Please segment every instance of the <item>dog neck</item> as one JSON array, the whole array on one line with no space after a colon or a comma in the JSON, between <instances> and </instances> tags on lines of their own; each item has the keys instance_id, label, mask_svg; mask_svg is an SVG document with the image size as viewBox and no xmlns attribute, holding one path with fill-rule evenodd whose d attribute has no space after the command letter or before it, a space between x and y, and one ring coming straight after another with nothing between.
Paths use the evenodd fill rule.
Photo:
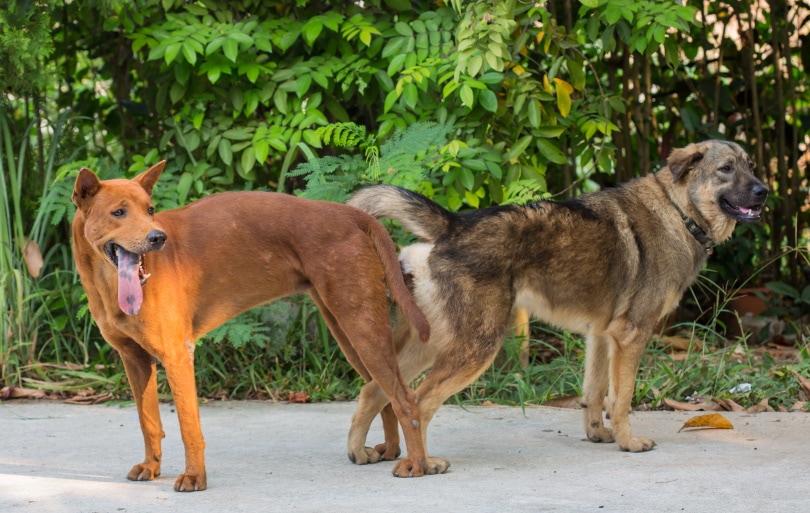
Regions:
<instances>
[{"instance_id":1,"label":"dog neck","mask_svg":"<svg viewBox=\"0 0 810 513\"><path fill-rule=\"evenodd\" d=\"M686 215L683 211L672 198L664 184L660 181L658 174L654 174L655 178L669 202L677 212L683 221L687 230L697 241L703 248L704 252L710 256L713 252L713 248L716 244L710 235L692 218Z\"/></svg>"}]
</instances>

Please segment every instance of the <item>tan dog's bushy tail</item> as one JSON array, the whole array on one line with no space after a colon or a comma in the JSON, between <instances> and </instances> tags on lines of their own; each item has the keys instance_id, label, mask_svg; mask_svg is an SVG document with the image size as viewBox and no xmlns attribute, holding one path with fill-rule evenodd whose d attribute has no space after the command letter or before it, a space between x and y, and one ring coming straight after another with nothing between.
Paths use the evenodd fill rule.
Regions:
<instances>
[{"instance_id":1,"label":"tan dog's bushy tail","mask_svg":"<svg viewBox=\"0 0 810 513\"><path fill-rule=\"evenodd\" d=\"M417 330L422 341L427 342L430 337L430 325L422 310L418 307L405 284L394 244L385 228L378 221L369 219L365 230L370 236L383 267L386 281L393 300Z\"/></svg>"},{"instance_id":2,"label":"tan dog's bushy tail","mask_svg":"<svg viewBox=\"0 0 810 513\"><path fill-rule=\"evenodd\" d=\"M377 218L389 218L398 221L405 228L426 242L432 242L451 230L456 218L453 214L434 202L420 195L399 187L388 185L377 185L362 189L348 200L347 204L364 211Z\"/></svg>"}]
</instances>

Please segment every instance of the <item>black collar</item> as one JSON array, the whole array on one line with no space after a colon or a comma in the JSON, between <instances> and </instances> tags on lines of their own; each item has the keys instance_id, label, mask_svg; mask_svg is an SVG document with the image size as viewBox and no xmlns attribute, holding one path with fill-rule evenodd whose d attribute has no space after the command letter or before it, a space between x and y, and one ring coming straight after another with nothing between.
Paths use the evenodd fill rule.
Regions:
<instances>
[{"instance_id":1,"label":"black collar","mask_svg":"<svg viewBox=\"0 0 810 513\"><path fill-rule=\"evenodd\" d=\"M667 197L672 205L680 215L687 229L701 245L707 255L712 255L715 243L711 237L706 232L695 220L687 216L673 200L672 200L667 193Z\"/></svg>"},{"instance_id":2,"label":"black collar","mask_svg":"<svg viewBox=\"0 0 810 513\"><path fill-rule=\"evenodd\" d=\"M657 175L655 175L656 180L670 203L678 213L682 219L687 229L703 248L705 253L708 255L712 255L715 242L707 233L695 220L687 216L675 202L673 201L666 188L658 179Z\"/></svg>"}]
</instances>

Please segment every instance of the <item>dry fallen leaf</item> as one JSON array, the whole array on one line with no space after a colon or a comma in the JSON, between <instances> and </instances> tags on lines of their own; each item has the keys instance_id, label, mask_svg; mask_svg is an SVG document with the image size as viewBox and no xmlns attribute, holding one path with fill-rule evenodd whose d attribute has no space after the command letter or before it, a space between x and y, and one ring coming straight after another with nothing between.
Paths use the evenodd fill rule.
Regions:
<instances>
[{"instance_id":1,"label":"dry fallen leaf","mask_svg":"<svg viewBox=\"0 0 810 513\"><path fill-rule=\"evenodd\" d=\"M731 399L715 398L713 400L726 411L741 412L745 412L746 410L745 408Z\"/></svg>"},{"instance_id":2,"label":"dry fallen leaf","mask_svg":"<svg viewBox=\"0 0 810 513\"><path fill-rule=\"evenodd\" d=\"M666 398L665 397L662 401L667 407L677 411L722 411L725 409L712 401L708 402L688 403L681 402Z\"/></svg>"},{"instance_id":3,"label":"dry fallen leaf","mask_svg":"<svg viewBox=\"0 0 810 513\"><path fill-rule=\"evenodd\" d=\"M711 413L713 414L700 415L690 418L679 430L679 432L685 429L697 428L706 429L733 429L733 425L723 416L717 413Z\"/></svg>"},{"instance_id":4,"label":"dry fallen leaf","mask_svg":"<svg viewBox=\"0 0 810 513\"><path fill-rule=\"evenodd\" d=\"M568 396L551 399L543 403L543 406L563 408L576 409L581 409L581 398L577 395L570 395Z\"/></svg>"},{"instance_id":5,"label":"dry fallen leaf","mask_svg":"<svg viewBox=\"0 0 810 513\"><path fill-rule=\"evenodd\" d=\"M38 244L32 240L27 240L23 252L24 259L26 263L29 273L32 277L37 278L43 265L43 258Z\"/></svg>"},{"instance_id":6,"label":"dry fallen leaf","mask_svg":"<svg viewBox=\"0 0 810 513\"><path fill-rule=\"evenodd\" d=\"M306 403L310 401L309 395L305 392L290 392L287 400L291 403Z\"/></svg>"}]
</instances>

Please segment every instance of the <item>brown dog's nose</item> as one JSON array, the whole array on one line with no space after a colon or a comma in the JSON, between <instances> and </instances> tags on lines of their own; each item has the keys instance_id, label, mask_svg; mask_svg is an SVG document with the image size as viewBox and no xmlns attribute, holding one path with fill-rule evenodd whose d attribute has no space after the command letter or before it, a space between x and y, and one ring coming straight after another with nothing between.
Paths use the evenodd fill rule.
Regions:
<instances>
[{"instance_id":1,"label":"brown dog's nose","mask_svg":"<svg viewBox=\"0 0 810 513\"><path fill-rule=\"evenodd\" d=\"M161 250L167 239L167 235L163 231L157 230L151 230L147 235L147 240L154 250Z\"/></svg>"}]
</instances>

